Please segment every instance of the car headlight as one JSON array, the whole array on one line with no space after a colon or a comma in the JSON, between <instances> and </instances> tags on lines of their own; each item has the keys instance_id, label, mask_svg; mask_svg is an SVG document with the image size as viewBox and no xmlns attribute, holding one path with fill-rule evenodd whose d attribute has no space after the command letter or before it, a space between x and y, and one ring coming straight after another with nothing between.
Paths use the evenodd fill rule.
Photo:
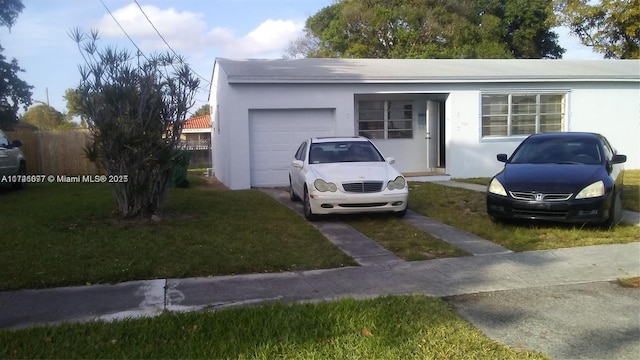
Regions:
<instances>
[{"instance_id":1,"label":"car headlight","mask_svg":"<svg viewBox=\"0 0 640 360\"><path fill-rule=\"evenodd\" d=\"M406 184L405 178L401 176L397 176L394 180L388 182L387 186L389 190L396 190L396 189L400 190L405 188Z\"/></svg>"},{"instance_id":2,"label":"car headlight","mask_svg":"<svg viewBox=\"0 0 640 360\"><path fill-rule=\"evenodd\" d=\"M334 183L323 181L325 180L320 179L316 179L314 182L314 186L317 190L321 192L325 192L330 191L328 192L333 192L337 191L337 187Z\"/></svg>"},{"instance_id":3,"label":"car headlight","mask_svg":"<svg viewBox=\"0 0 640 360\"><path fill-rule=\"evenodd\" d=\"M495 178L493 178L488 187L488 192L494 194L503 196L507 196L506 190L505 189L501 183Z\"/></svg>"},{"instance_id":4,"label":"car headlight","mask_svg":"<svg viewBox=\"0 0 640 360\"><path fill-rule=\"evenodd\" d=\"M576 199L590 198L602 196L605 194L605 187L603 182L601 180L591 184L584 188L576 195Z\"/></svg>"}]
</instances>

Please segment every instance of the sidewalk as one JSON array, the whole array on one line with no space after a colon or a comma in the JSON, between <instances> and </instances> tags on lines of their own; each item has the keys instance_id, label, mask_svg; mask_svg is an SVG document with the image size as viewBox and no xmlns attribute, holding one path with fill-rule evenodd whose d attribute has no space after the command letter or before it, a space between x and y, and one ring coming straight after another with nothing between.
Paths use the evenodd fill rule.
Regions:
<instances>
[{"instance_id":1,"label":"sidewalk","mask_svg":"<svg viewBox=\"0 0 640 360\"><path fill-rule=\"evenodd\" d=\"M417 227L470 252L473 256L410 262L406 262L347 225L333 221L320 221L313 223L327 238L355 259L360 266L323 270L181 279L159 279L108 285L0 292L0 328L19 328L39 324L104 320L157 315L164 311L191 311L279 301L289 302L330 300L347 297L364 298L393 294L420 294L445 298L481 330L498 341L515 346L527 346L554 356L563 354L516 336L532 337L539 340L540 336L510 327L523 325L515 319L496 322L492 315L487 323L480 314L486 314L483 294L495 294L495 298L504 300L506 295L527 291L535 293L544 289L559 289L613 281L617 279L640 276L640 242L633 243L514 253L489 241L409 211L405 220ZM599 311L610 312L612 302L621 302L622 314L612 313L604 320L590 313L582 316L597 329L606 320L608 327L632 339L622 353L610 352L603 355L621 357L640 351L640 326L637 321L640 308L640 290L627 295L606 299ZM265 189L264 191L301 214L301 204L289 202L287 192L281 189ZM571 325L563 316L576 318L579 309L573 297L571 307L554 318ZM554 341L564 341L576 331L570 328L564 338L556 333ZM610 334L598 341L616 342L616 337ZM532 312L540 300L529 305ZM507 304L498 308L510 309ZM587 343L596 344L589 337Z\"/></svg>"}]
</instances>

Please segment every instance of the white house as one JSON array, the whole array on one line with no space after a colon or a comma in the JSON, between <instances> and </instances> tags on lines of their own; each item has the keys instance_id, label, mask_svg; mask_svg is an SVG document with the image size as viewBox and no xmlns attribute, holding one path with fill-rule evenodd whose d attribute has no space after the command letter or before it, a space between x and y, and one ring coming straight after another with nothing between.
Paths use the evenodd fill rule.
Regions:
<instances>
[{"instance_id":1,"label":"white house","mask_svg":"<svg viewBox=\"0 0 640 360\"><path fill-rule=\"evenodd\" d=\"M510 153L530 133L555 131L586 131L603 133L619 152L628 156L627 169L640 169L640 60L451 60L415 59L341 59L241 60L218 58L215 62L209 99L212 111L212 136L215 176L231 189L288 185L288 170L295 151L304 138L314 136L347 136L362 135L371 138L386 156L394 156L397 170L409 175L443 173L455 178L488 177L500 170L503 164L496 161L496 153Z\"/></svg>"}]
</instances>

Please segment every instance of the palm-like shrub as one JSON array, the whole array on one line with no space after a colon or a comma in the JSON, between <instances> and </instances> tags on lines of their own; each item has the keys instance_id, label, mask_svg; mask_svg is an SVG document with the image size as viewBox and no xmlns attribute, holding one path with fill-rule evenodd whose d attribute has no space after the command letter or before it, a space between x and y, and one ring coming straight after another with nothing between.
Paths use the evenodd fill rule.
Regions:
<instances>
[{"instance_id":1,"label":"palm-like shrub","mask_svg":"<svg viewBox=\"0 0 640 360\"><path fill-rule=\"evenodd\" d=\"M81 95L81 112L85 116L94 144L96 158L102 161L108 180L117 180L111 184L118 214L124 218L145 218L161 214L173 168L181 156L176 148L188 111L194 104L194 96L199 86L199 81L180 57L169 54L153 55L147 58L141 55L133 56L129 51L112 48L97 49L98 32L94 31L87 35L75 29L70 36L76 41L86 63L80 66L81 80L77 90Z\"/></svg>"}]
</instances>

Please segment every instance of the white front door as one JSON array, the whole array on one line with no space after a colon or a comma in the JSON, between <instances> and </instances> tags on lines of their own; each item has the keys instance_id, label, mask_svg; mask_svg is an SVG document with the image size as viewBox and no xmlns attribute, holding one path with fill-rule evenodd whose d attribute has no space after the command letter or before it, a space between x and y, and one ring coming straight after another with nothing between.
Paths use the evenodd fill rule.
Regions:
<instances>
[{"instance_id":1,"label":"white front door","mask_svg":"<svg viewBox=\"0 0 640 360\"><path fill-rule=\"evenodd\" d=\"M425 134L425 138L427 143L427 166L429 171L433 171L440 166L438 159L440 158L439 150L440 112L440 102L428 100L427 103Z\"/></svg>"}]
</instances>

